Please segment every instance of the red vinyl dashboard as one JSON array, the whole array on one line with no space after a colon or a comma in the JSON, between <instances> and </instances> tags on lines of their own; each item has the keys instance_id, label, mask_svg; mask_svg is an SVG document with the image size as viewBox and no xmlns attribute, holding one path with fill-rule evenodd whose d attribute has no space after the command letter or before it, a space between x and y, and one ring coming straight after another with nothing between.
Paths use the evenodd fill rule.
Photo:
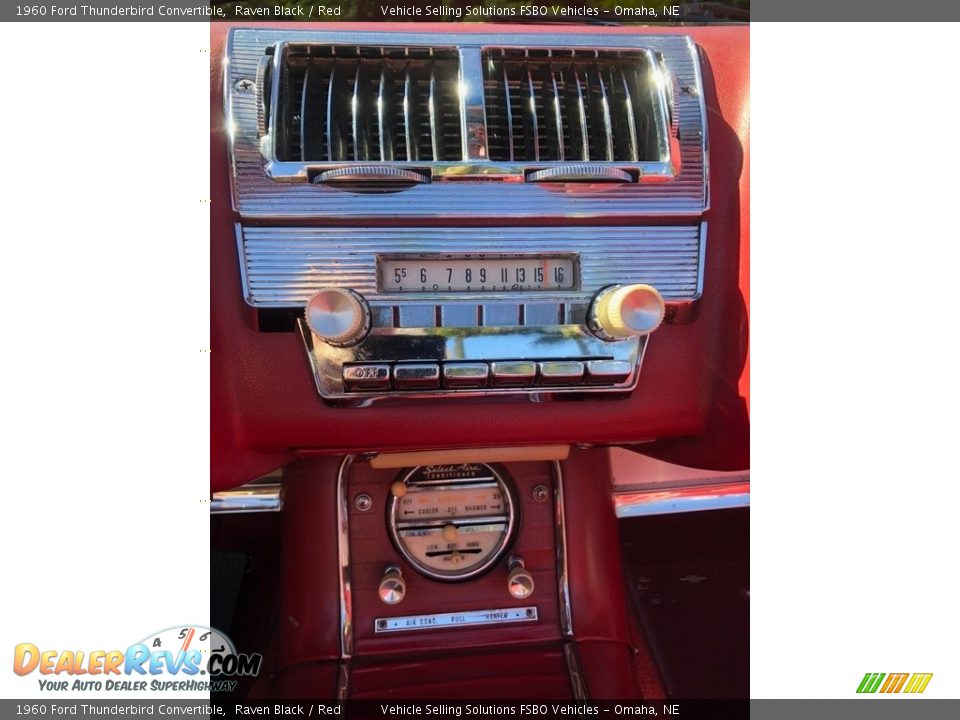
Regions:
<instances>
[{"instance_id":1,"label":"red vinyl dashboard","mask_svg":"<svg viewBox=\"0 0 960 720\"><path fill-rule=\"evenodd\" d=\"M694 322L662 326L652 338L636 388L628 399L537 403L524 400L469 400L415 401L351 409L327 406L317 395L301 339L296 333L260 333L253 309L244 303L237 258L237 245L223 98L223 59L228 26L211 24L210 166L211 170L211 479L213 491L241 485L302 455L556 443L615 445L645 444L646 452L686 465L727 470L747 467L749 381L748 377L747 312L749 296L749 33L748 27L642 27L644 33L688 34L700 49L709 139L709 208L703 216L709 227L702 296ZM559 44L578 28L554 25L542 27L524 26L524 31L548 34ZM457 32L510 32L517 28L492 25L458 26ZM591 32L637 33L638 27L591 28ZM447 25L409 25L403 30L448 31ZM588 219L563 219L564 226L587 225ZM390 226L414 223L399 217ZM360 29L340 23L336 30ZM431 222L436 225L453 224L440 218ZM646 225L666 221L646 217ZM323 31L323 26L310 24L310 31ZM529 218L512 224L535 224ZM386 27L365 25L366 31Z\"/></svg>"}]
</instances>

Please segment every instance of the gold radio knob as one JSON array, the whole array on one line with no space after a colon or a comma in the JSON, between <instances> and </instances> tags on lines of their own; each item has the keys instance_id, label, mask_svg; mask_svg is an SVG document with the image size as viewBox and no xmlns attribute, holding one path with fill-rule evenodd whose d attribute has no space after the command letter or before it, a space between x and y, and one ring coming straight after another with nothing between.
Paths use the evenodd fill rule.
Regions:
<instances>
[{"instance_id":1,"label":"gold radio knob","mask_svg":"<svg viewBox=\"0 0 960 720\"><path fill-rule=\"evenodd\" d=\"M650 285L640 284L610 286L600 291L595 297L588 313L588 326L599 337L606 340L616 340L639 336L645 336L658 328L663 320L665 312L665 303L659 291Z\"/></svg>"},{"instance_id":2,"label":"gold radio knob","mask_svg":"<svg viewBox=\"0 0 960 720\"><path fill-rule=\"evenodd\" d=\"M305 320L312 332L322 340L331 345L341 347L353 345L361 341L370 329L370 312L366 300L356 292L345 288L323 288L311 297L305 308Z\"/></svg>"}]
</instances>

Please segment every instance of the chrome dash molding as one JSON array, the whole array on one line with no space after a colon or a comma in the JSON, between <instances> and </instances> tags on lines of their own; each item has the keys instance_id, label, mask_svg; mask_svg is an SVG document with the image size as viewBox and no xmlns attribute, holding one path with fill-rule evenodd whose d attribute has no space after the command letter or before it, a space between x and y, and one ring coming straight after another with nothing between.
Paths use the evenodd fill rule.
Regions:
<instances>
[{"instance_id":1,"label":"chrome dash molding","mask_svg":"<svg viewBox=\"0 0 960 720\"><path fill-rule=\"evenodd\" d=\"M215 492L212 496L210 510L212 514L240 514L270 512L279 512L283 507L281 485L277 483L267 484L249 484L232 490Z\"/></svg>"},{"instance_id":2,"label":"chrome dash molding","mask_svg":"<svg viewBox=\"0 0 960 720\"><path fill-rule=\"evenodd\" d=\"M576 644L572 642L566 642L563 646L563 650L568 672L568 676L570 680L572 693L575 700L589 700L584 675Z\"/></svg>"},{"instance_id":3,"label":"chrome dash molding","mask_svg":"<svg viewBox=\"0 0 960 720\"><path fill-rule=\"evenodd\" d=\"M374 634L410 631L417 631L455 627L498 625L538 621L538 610L535 606L478 610L457 611L432 614L408 616L396 616L376 619L374 623Z\"/></svg>"},{"instance_id":4,"label":"chrome dash molding","mask_svg":"<svg viewBox=\"0 0 960 720\"><path fill-rule=\"evenodd\" d=\"M748 507L750 503L750 489L749 472L742 475L734 478L725 473L722 480L710 483L706 478L703 483L666 488L657 488L623 491L613 494L617 518L629 518L678 513Z\"/></svg>"},{"instance_id":5,"label":"chrome dash molding","mask_svg":"<svg viewBox=\"0 0 960 720\"><path fill-rule=\"evenodd\" d=\"M337 514L339 569L340 617L340 634L341 656L345 661L353 656L353 623L349 534L349 501L347 485L351 468L356 459L355 455L344 456L339 468L337 478Z\"/></svg>"},{"instance_id":6,"label":"chrome dash molding","mask_svg":"<svg viewBox=\"0 0 960 720\"><path fill-rule=\"evenodd\" d=\"M563 475L561 462L554 460L551 464L554 481L555 531L559 616L562 632L565 637L572 638L574 634L570 591L569 586L568 556L563 485Z\"/></svg>"},{"instance_id":7,"label":"chrome dash molding","mask_svg":"<svg viewBox=\"0 0 960 720\"><path fill-rule=\"evenodd\" d=\"M230 30L223 64L226 126L232 168L234 208L246 218L352 217L357 218L565 218L669 216L699 216L709 207L708 182L708 139L703 87L698 49L689 36L666 34L622 34L582 33L547 36L525 32L501 33L330 31L236 28ZM291 176L301 182L279 182L271 178L270 135L259 137L257 86L258 68L267 49L280 47L285 43L458 48L464 94L463 131L467 136L463 161L443 164L436 172L448 181L416 184L396 192L363 193L306 182L308 167L300 168ZM651 182L577 185L561 183L490 182L496 176L522 180L522 168L494 163L483 156L486 129L482 114L482 50L491 48L548 49L557 47L647 50L660 54L679 91L676 106L680 171L667 177L660 167L640 167L641 175L653 178ZM277 84L273 85L271 103L276 103ZM545 169L561 163L542 162L538 164ZM279 173L289 177L290 167Z\"/></svg>"}]
</instances>

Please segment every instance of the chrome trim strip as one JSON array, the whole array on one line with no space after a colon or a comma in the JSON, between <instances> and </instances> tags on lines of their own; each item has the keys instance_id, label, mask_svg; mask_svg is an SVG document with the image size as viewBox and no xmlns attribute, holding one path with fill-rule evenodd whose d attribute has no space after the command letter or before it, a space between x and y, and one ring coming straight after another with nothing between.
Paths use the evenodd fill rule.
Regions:
<instances>
[{"instance_id":1,"label":"chrome trim strip","mask_svg":"<svg viewBox=\"0 0 960 720\"><path fill-rule=\"evenodd\" d=\"M742 480L666 488L618 492L613 495L617 518L629 518L678 513L748 507L750 503L750 489L749 474L745 474Z\"/></svg>"},{"instance_id":2,"label":"chrome trim strip","mask_svg":"<svg viewBox=\"0 0 960 720\"><path fill-rule=\"evenodd\" d=\"M339 663L338 670L336 698L339 702L345 700L349 697L350 675L350 671L349 660Z\"/></svg>"},{"instance_id":3,"label":"chrome trim strip","mask_svg":"<svg viewBox=\"0 0 960 720\"><path fill-rule=\"evenodd\" d=\"M707 223L703 221L700 225L698 256L697 288L695 295L690 299L694 302L702 298L707 246Z\"/></svg>"},{"instance_id":4,"label":"chrome trim strip","mask_svg":"<svg viewBox=\"0 0 960 720\"><path fill-rule=\"evenodd\" d=\"M689 52L694 59L693 66L694 83L692 89L697 95L701 121L700 125L702 134L701 142L702 152L702 168L704 180L703 211L708 211L711 206L711 200L709 179L710 175L709 148L709 124L707 120L704 86L699 48L690 37L685 37ZM680 134L683 134L683 122L682 112L680 119ZM671 71L675 81L677 77L675 72ZM677 106L679 111L680 101L678 97Z\"/></svg>"},{"instance_id":5,"label":"chrome trim strip","mask_svg":"<svg viewBox=\"0 0 960 720\"><path fill-rule=\"evenodd\" d=\"M431 136L431 156L435 159L442 154L440 151L443 139L440 129L439 114L441 110L438 105L439 101L438 90L438 85L436 73L436 66L434 62L431 65L428 89L429 87L428 103L430 138Z\"/></svg>"},{"instance_id":6,"label":"chrome trim strip","mask_svg":"<svg viewBox=\"0 0 960 720\"><path fill-rule=\"evenodd\" d=\"M375 618L374 629L375 634L381 634L460 627L469 627L531 622L538 622L538 608L534 606L458 611L432 614Z\"/></svg>"},{"instance_id":7,"label":"chrome trim strip","mask_svg":"<svg viewBox=\"0 0 960 720\"><path fill-rule=\"evenodd\" d=\"M340 607L340 641L342 658L349 659L353 652L353 621L349 539L349 495L347 487L350 469L357 457L353 455L345 456L338 471L337 482L337 515L338 537Z\"/></svg>"},{"instance_id":8,"label":"chrome trim strip","mask_svg":"<svg viewBox=\"0 0 960 720\"><path fill-rule=\"evenodd\" d=\"M576 644L572 642L567 642L563 644L563 652L565 658L573 696L575 700L587 700L589 697L587 691L586 684Z\"/></svg>"},{"instance_id":9,"label":"chrome trim strip","mask_svg":"<svg viewBox=\"0 0 960 720\"><path fill-rule=\"evenodd\" d=\"M573 637L574 632L573 627L571 602L569 584L568 559L563 487L563 475L560 461L552 461L552 468L554 477L555 523L555 533L559 611L559 616L562 634L567 637Z\"/></svg>"},{"instance_id":10,"label":"chrome trim strip","mask_svg":"<svg viewBox=\"0 0 960 720\"><path fill-rule=\"evenodd\" d=\"M212 494L210 510L211 514L238 514L268 512L279 512L282 508L282 487L279 483L259 484L253 483L232 490L216 492Z\"/></svg>"},{"instance_id":11,"label":"chrome trim strip","mask_svg":"<svg viewBox=\"0 0 960 720\"><path fill-rule=\"evenodd\" d=\"M483 65L480 54L473 51L459 49L459 73L461 113L462 156L464 161L485 160L489 157L487 139Z\"/></svg>"},{"instance_id":12,"label":"chrome trim strip","mask_svg":"<svg viewBox=\"0 0 960 720\"><path fill-rule=\"evenodd\" d=\"M231 180L230 187L231 207L234 212L239 212L240 203L239 198L239 171L236 159L236 151L238 127L236 120L236 113L233 104L234 91L230 83L234 73L230 63L234 53L234 35L232 31L228 33L224 48L224 54L221 61L222 73L222 94L224 121L224 131L227 137L227 149ZM259 136L257 142L259 147ZM257 62L259 67L259 58Z\"/></svg>"}]
</instances>

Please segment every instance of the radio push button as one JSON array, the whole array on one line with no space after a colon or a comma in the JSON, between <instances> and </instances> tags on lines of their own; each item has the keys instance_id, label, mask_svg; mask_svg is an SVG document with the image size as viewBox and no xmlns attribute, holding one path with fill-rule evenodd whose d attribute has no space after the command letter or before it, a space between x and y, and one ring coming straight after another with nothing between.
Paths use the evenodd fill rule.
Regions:
<instances>
[{"instance_id":1,"label":"radio push button","mask_svg":"<svg viewBox=\"0 0 960 720\"><path fill-rule=\"evenodd\" d=\"M399 364L394 367L394 388L399 390L414 389L434 389L439 387L440 374L438 365L433 363L419 363L417 364Z\"/></svg>"},{"instance_id":2,"label":"radio push button","mask_svg":"<svg viewBox=\"0 0 960 720\"><path fill-rule=\"evenodd\" d=\"M390 365L379 365L367 364L347 366L343 370L343 380L347 390L378 390L390 388Z\"/></svg>"},{"instance_id":3,"label":"radio push button","mask_svg":"<svg viewBox=\"0 0 960 720\"><path fill-rule=\"evenodd\" d=\"M629 379L632 373L632 364L625 361L607 360L587 361L587 382L599 384L618 384L624 382Z\"/></svg>"},{"instance_id":4,"label":"radio push button","mask_svg":"<svg viewBox=\"0 0 960 720\"><path fill-rule=\"evenodd\" d=\"M578 383L582 380L584 373L584 363L576 361L548 361L539 363L540 376L542 384L574 384Z\"/></svg>"},{"instance_id":5,"label":"radio push button","mask_svg":"<svg viewBox=\"0 0 960 720\"><path fill-rule=\"evenodd\" d=\"M454 364L445 364L443 370L444 386L448 388L481 388L487 385L489 369L485 363L456 363Z\"/></svg>"},{"instance_id":6,"label":"radio push button","mask_svg":"<svg viewBox=\"0 0 960 720\"><path fill-rule=\"evenodd\" d=\"M537 372L536 363L524 361L491 362L492 383L497 387L533 385Z\"/></svg>"}]
</instances>

